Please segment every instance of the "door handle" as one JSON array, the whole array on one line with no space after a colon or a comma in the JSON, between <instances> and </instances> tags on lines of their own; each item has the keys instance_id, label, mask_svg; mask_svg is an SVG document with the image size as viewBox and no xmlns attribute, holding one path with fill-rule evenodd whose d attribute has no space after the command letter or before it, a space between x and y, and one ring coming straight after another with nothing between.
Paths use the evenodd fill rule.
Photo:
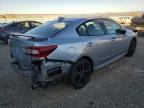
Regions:
<instances>
[{"instance_id":1,"label":"door handle","mask_svg":"<svg viewBox=\"0 0 144 108\"><path fill-rule=\"evenodd\" d=\"M114 41L116 40L116 37L112 37L111 40Z\"/></svg>"},{"instance_id":2,"label":"door handle","mask_svg":"<svg viewBox=\"0 0 144 108\"><path fill-rule=\"evenodd\" d=\"M87 47L91 47L95 45L94 44L93 42L89 42L87 45Z\"/></svg>"}]
</instances>

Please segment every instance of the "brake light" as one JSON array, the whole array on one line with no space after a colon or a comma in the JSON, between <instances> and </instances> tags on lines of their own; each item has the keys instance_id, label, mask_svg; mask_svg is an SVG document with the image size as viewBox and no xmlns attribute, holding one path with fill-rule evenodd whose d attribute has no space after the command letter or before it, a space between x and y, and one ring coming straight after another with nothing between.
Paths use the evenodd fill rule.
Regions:
<instances>
[{"instance_id":1,"label":"brake light","mask_svg":"<svg viewBox=\"0 0 144 108\"><path fill-rule=\"evenodd\" d=\"M52 53L57 47L57 45L53 45L49 46L29 46L24 48L24 53L32 56L35 57L41 58L42 57L46 57Z\"/></svg>"}]
</instances>

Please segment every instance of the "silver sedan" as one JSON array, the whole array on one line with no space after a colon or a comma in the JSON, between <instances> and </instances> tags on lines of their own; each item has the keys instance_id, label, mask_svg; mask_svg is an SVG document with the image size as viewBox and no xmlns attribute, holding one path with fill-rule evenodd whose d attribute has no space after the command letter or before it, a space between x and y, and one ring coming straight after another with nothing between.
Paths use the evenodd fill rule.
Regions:
<instances>
[{"instance_id":1,"label":"silver sedan","mask_svg":"<svg viewBox=\"0 0 144 108\"><path fill-rule=\"evenodd\" d=\"M134 53L136 46L137 41L136 36L134 32L125 28L116 22L111 19L107 18L98 17L96 18L59 18L56 20L48 22L42 25L31 30L24 34L15 34L10 37L9 43L12 57L13 61L11 65L14 70L21 75L26 77L32 81L32 88L35 88L39 86L44 87L48 86L48 82L53 81L59 77L64 75L67 80L74 88L79 89L84 87L89 81L92 74L94 70L101 68L115 61L124 56L131 57Z\"/></svg>"}]
</instances>

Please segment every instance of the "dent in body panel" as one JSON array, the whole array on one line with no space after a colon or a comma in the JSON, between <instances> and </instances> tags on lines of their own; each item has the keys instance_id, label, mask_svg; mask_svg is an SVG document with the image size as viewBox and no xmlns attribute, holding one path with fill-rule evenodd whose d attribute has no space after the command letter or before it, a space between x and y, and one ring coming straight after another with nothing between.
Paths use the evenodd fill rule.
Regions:
<instances>
[{"instance_id":1,"label":"dent in body panel","mask_svg":"<svg viewBox=\"0 0 144 108\"><path fill-rule=\"evenodd\" d=\"M38 72L34 71L36 72L36 77L33 79L40 81L53 81L54 80L53 77L50 77L48 76L49 72L49 70L54 70L52 69L56 68L60 67L61 71L61 74L58 75L67 75L71 66L72 66L72 63L70 63L66 61L52 60L48 60L48 61L45 59L43 59L40 66L40 70L36 71ZM54 72L52 71L50 71L50 72Z\"/></svg>"}]
</instances>

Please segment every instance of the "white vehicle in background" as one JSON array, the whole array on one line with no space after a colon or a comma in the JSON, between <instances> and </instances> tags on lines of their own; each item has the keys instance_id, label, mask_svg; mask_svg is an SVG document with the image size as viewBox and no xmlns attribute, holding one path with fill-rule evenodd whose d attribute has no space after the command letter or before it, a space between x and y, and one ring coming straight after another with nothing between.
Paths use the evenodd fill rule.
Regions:
<instances>
[{"instance_id":1,"label":"white vehicle in background","mask_svg":"<svg viewBox=\"0 0 144 108\"><path fill-rule=\"evenodd\" d=\"M131 25L131 24L133 17L134 16L111 16L113 17L109 17L111 18L123 25Z\"/></svg>"},{"instance_id":2,"label":"white vehicle in background","mask_svg":"<svg viewBox=\"0 0 144 108\"><path fill-rule=\"evenodd\" d=\"M122 16L118 18L118 22L121 24L128 25L130 25L133 18L132 16Z\"/></svg>"}]
</instances>

